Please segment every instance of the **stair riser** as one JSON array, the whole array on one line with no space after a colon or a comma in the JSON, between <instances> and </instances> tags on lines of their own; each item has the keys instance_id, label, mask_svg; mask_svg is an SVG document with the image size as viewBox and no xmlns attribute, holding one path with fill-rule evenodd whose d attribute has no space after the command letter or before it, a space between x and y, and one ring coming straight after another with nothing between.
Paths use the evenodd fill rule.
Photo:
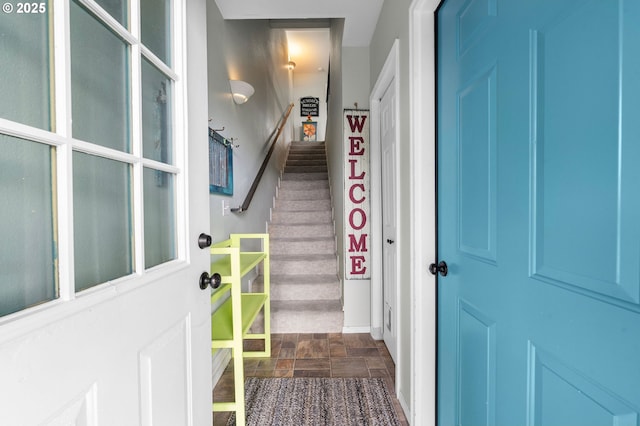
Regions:
<instances>
[{"instance_id":1,"label":"stair riser","mask_svg":"<svg viewBox=\"0 0 640 426\"><path fill-rule=\"evenodd\" d=\"M303 154L297 154L289 155L287 159L287 164L291 162L299 162L306 161L315 162L326 163L326 157L324 153L319 154L311 153L307 153Z\"/></svg>"},{"instance_id":2,"label":"stair riser","mask_svg":"<svg viewBox=\"0 0 640 426\"><path fill-rule=\"evenodd\" d=\"M324 155L312 156L289 156L286 163L288 165L295 165L301 162L303 165L310 164L319 164L321 165L326 164L326 159Z\"/></svg>"},{"instance_id":3,"label":"stair riser","mask_svg":"<svg viewBox=\"0 0 640 426\"><path fill-rule=\"evenodd\" d=\"M279 254L296 255L302 253L327 254L335 254L335 243L332 234L331 239L327 238L327 239L308 241L297 241L279 240L275 238L272 239L270 245L270 252L273 254Z\"/></svg>"},{"instance_id":4,"label":"stair riser","mask_svg":"<svg viewBox=\"0 0 640 426\"><path fill-rule=\"evenodd\" d=\"M279 311L276 315L272 315L271 328L272 333L342 333L343 312L333 312L309 314L305 312L295 312Z\"/></svg>"},{"instance_id":5,"label":"stair riser","mask_svg":"<svg viewBox=\"0 0 640 426\"><path fill-rule=\"evenodd\" d=\"M303 281L308 276L306 275L299 281L288 279L284 282L280 282L279 276L272 275L270 289L271 301L293 301L297 300L307 302L316 300L325 301L332 301L339 300L341 296L341 291L337 277L330 278L325 282L308 283ZM259 292L263 292L264 288L261 275L253 284L252 291Z\"/></svg>"},{"instance_id":6,"label":"stair riser","mask_svg":"<svg viewBox=\"0 0 640 426\"><path fill-rule=\"evenodd\" d=\"M323 200L284 200L278 199L276 201L275 210L292 211L305 211L326 210L331 211L331 203L329 199Z\"/></svg>"},{"instance_id":7,"label":"stair riser","mask_svg":"<svg viewBox=\"0 0 640 426\"><path fill-rule=\"evenodd\" d=\"M285 200L313 200L330 199L330 193L328 189L320 189L298 190L293 190L289 189L279 191L278 199Z\"/></svg>"},{"instance_id":8,"label":"stair riser","mask_svg":"<svg viewBox=\"0 0 640 426\"><path fill-rule=\"evenodd\" d=\"M312 173L327 172L327 165L323 166L285 166L284 173Z\"/></svg>"},{"instance_id":9,"label":"stair riser","mask_svg":"<svg viewBox=\"0 0 640 426\"><path fill-rule=\"evenodd\" d=\"M275 210L272 216L272 224L296 224L319 223L332 223L332 213L330 210L320 211L299 212L281 211Z\"/></svg>"},{"instance_id":10,"label":"stair riser","mask_svg":"<svg viewBox=\"0 0 640 426\"><path fill-rule=\"evenodd\" d=\"M326 155L324 151L312 151L308 152L304 151L291 151L288 156L287 160L301 160L305 159L324 160L326 161Z\"/></svg>"},{"instance_id":11,"label":"stair riser","mask_svg":"<svg viewBox=\"0 0 640 426\"><path fill-rule=\"evenodd\" d=\"M327 286L302 284L298 285L283 285L275 283L271 283L271 300L277 301L282 300L301 300L305 301L318 300L336 300L340 298L341 294L339 286L333 285L325 285Z\"/></svg>"},{"instance_id":12,"label":"stair riser","mask_svg":"<svg viewBox=\"0 0 640 426\"><path fill-rule=\"evenodd\" d=\"M319 143L299 142L293 142L290 146L290 150L320 150L324 151L325 147L324 143Z\"/></svg>"},{"instance_id":13,"label":"stair riser","mask_svg":"<svg viewBox=\"0 0 640 426\"><path fill-rule=\"evenodd\" d=\"M283 181L328 181L328 172L306 173L301 173L285 172L282 177Z\"/></svg>"},{"instance_id":14,"label":"stair riser","mask_svg":"<svg viewBox=\"0 0 640 426\"><path fill-rule=\"evenodd\" d=\"M329 189L329 184L328 180L311 180L301 181L287 180L283 180L280 184L280 190L302 190L325 189Z\"/></svg>"},{"instance_id":15,"label":"stair riser","mask_svg":"<svg viewBox=\"0 0 640 426\"><path fill-rule=\"evenodd\" d=\"M335 259L331 260L325 260L321 259L317 260L308 260L304 261L298 260L272 260L270 265L272 274L282 275L297 274L333 274L337 273L337 263Z\"/></svg>"},{"instance_id":16,"label":"stair riser","mask_svg":"<svg viewBox=\"0 0 640 426\"><path fill-rule=\"evenodd\" d=\"M297 225L285 225L271 224L269 227L269 233L272 238L283 237L330 237L334 235L334 229L332 224Z\"/></svg>"}]
</instances>

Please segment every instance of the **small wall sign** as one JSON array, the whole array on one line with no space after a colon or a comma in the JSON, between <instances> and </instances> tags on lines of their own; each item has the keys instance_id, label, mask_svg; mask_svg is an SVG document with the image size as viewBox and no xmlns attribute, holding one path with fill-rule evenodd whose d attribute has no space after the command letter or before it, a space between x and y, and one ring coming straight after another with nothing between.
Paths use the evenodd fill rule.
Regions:
<instances>
[{"instance_id":1,"label":"small wall sign","mask_svg":"<svg viewBox=\"0 0 640 426\"><path fill-rule=\"evenodd\" d=\"M304 97L300 99L300 116L303 117L311 116L314 117L319 117L319 98L315 97Z\"/></svg>"}]
</instances>

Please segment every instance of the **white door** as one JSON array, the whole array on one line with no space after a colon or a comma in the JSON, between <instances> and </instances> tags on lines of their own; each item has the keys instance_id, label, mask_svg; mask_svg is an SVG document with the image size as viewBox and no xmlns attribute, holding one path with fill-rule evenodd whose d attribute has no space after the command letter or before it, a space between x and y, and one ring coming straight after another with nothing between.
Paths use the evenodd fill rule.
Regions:
<instances>
[{"instance_id":1,"label":"white door","mask_svg":"<svg viewBox=\"0 0 640 426\"><path fill-rule=\"evenodd\" d=\"M396 109L395 78L390 83L380 102L380 116L382 175L382 195L383 253L383 337L386 345L393 359L396 359L397 338L396 309L397 278L396 219L397 204L396 197Z\"/></svg>"},{"instance_id":2,"label":"white door","mask_svg":"<svg viewBox=\"0 0 640 426\"><path fill-rule=\"evenodd\" d=\"M0 235L3 241L0 258L0 423L8 425L211 425L210 306L208 292L199 290L198 277L208 266L208 252L197 247L198 234L209 229L207 189L206 3L201 1L77 1L44 2L28 14L6 7L0 17L0 147Z\"/></svg>"}]
</instances>

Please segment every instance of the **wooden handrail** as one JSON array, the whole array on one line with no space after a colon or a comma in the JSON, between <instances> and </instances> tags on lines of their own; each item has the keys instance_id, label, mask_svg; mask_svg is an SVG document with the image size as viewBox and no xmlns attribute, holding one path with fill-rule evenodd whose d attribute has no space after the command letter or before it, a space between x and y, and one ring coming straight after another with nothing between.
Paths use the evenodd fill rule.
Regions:
<instances>
[{"instance_id":1,"label":"wooden handrail","mask_svg":"<svg viewBox=\"0 0 640 426\"><path fill-rule=\"evenodd\" d=\"M241 213L247 211L257 188L267 166L274 149L276 143L281 134L283 129L294 106L292 102L288 107L280 121L276 134L274 138L263 162L254 180L244 201L240 207L232 208L231 211L235 213Z\"/></svg>"}]
</instances>

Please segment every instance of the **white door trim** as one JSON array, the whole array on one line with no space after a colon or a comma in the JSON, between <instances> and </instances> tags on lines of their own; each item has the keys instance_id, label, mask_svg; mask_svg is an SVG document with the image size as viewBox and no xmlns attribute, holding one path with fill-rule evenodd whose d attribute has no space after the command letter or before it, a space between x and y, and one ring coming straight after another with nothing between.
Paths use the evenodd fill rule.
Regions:
<instances>
[{"instance_id":1,"label":"white door trim","mask_svg":"<svg viewBox=\"0 0 640 426\"><path fill-rule=\"evenodd\" d=\"M376 339L383 339L383 332L384 320L383 309L382 232L382 194L381 181L382 169L381 165L380 114L380 105L381 99L389 85L394 82L396 94L400 93L399 82L399 40L396 38L370 96L370 136L371 140L370 165L370 176L376 176L371 181L371 234L376 237L371 239L371 262L372 266L371 283L371 334ZM396 95L395 108L397 117L399 111L399 96ZM396 126L396 141L399 141L399 126ZM396 366L396 380L400 377L398 373L401 366ZM400 360L400 343L398 342L398 351L396 357ZM397 308L394 313L394 320L397 325ZM397 381L396 389L401 388Z\"/></svg>"},{"instance_id":2,"label":"white door trim","mask_svg":"<svg viewBox=\"0 0 640 426\"><path fill-rule=\"evenodd\" d=\"M436 103L435 56L435 12L441 0L413 0L409 10L409 77L411 122L410 135L411 211L410 226L412 230L411 251L412 255L411 268L411 321L412 341L411 368L413 380L411 384L411 424L434 425L436 421L436 305L435 277L428 273L428 264L435 261L436 237L435 221L436 207L435 189Z\"/></svg>"}]
</instances>

